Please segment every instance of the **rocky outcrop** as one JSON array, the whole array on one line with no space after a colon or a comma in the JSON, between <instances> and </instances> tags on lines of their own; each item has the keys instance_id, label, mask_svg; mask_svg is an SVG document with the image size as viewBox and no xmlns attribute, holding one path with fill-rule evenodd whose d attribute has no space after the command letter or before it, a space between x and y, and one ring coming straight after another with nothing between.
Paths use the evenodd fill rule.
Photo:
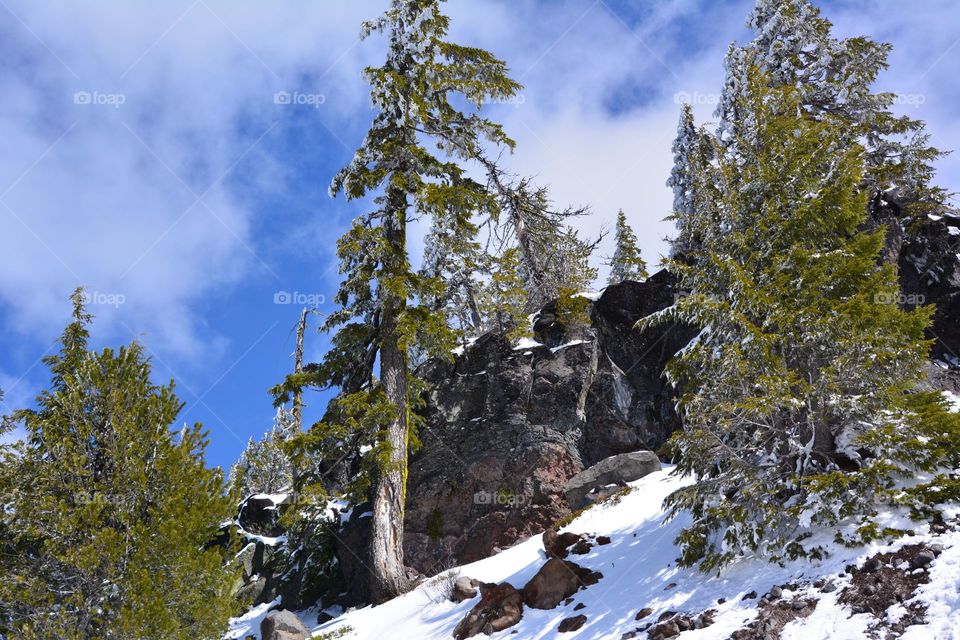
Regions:
<instances>
[{"instance_id":1,"label":"rocky outcrop","mask_svg":"<svg viewBox=\"0 0 960 640\"><path fill-rule=\"evenodd\" d=\"M672 304L677 294L674 276L662 271L643 283L626 282L608 287L599 299L589 304L590 324L567 327L555 306L548 305L537 317L535 331L542 343L516 348L502 336L487 333L451 362L430 361L417 371L430 385L426 422L419 435L424 444L410 462L404 545L406 563L430 576L451 564L475 561L542 531L571 511L562 489L571 477L602 459L619 453L658 448L679 424L673 409L674 398L661 376L665 363L695 335L689 327L670 325L642 331L633 328L638 319Z\"/></svg>"},{"instance_id":2,"label":"rocky outcrop","mask_svg":"<svg viewBox=\"0 0 960 640\"><path fill-rule=\"evenodd\" d=\"M937 306L928 336L934 340L932 351L933 357L947 362L954 367L960 367L960 213L945 211L938 215L932 215L920 222L915 222L904 240L897 258L902 294L900 303L909 308L924 304Z\"/></svg>"},{"instance_id":3,"label":"rocky outcrop","mask_svg":"<svg viewBox=\"0 0 960 640\"><path fill-rule=\"evenodd\" d=\"M593 491L602 489L610 485L621 486L650 474L661 469L660 461L656 454L650 451L639 451L635 452L620 454L606 458L594 465L582 471L569 480L564 487L564 493L568 503L572 509L579 509L591 503L589 494Z\"/></svg>"}]
</instances>

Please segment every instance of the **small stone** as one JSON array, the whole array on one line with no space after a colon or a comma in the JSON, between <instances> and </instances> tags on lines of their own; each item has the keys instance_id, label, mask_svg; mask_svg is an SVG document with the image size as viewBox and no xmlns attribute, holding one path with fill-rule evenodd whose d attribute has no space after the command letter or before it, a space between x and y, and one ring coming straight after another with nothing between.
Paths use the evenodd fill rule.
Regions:
<instances>
[{"instance_id":1,"label":"small stone","mask_svg":"<svg viewBox=\"0 0 960 640\"><path fill-rule=\"evenodd\" d=\"M673 611L665 611L658 617L657 621L658 623L673 618L677 613Z\"/></svg>"},{"instance_id":2,"label":"small stone","mask_svg":"<svg viewBox=\"0 0 960 640\"><path fill-rule=\"evenodd\" d=\"M880 560L876 557L872 557L866 561L861 569L861 572L866 573L871 573L875 571L880 568L881 564Z\"/></svg>"},{"instance_id":3,"label":"small stone","mask_svg":"<svg viewBox=\"0 0 960 640\"><path fill-rule=\"evenodd\" d=\"M670 583L664 588L665 592L667 590L671 590L677 587L677 583Z\"/></svg>"},{"instance_id":4,"label":"small stone","mask_svg":"<svg viewBox=\"0 0 960 640\"><path fill-rule=\"evenodd\" d=\"M836 591L837 587L835 583L831 581L824 584L822 588L823 593L832 593Z\"/></svg>"},{"instance_id":5,"label":"small stone","mask_svg":"<svg viewBox=\"0 0 960 640\"><path fill-rule=\"evenodd\" d=\"M939 544L932 544L934 545L930 545L929 550L935 554L937 556L938 556L942 553L944 549L943 545Z\"/></svg>"},{"instance_id":6,"label":"small stone","mask_svg":"<svg viewBox=\"0 0 960 640\"><path fill-rule=\"evenodd\" d=\"M620 640L632 640L636 638L638 634L634 631L624 633L621 637Z\"/></svg>"},{"instance_id":7,"label":"small stone","mask_svg":"<svg viewBox=\"0 0 960 640\"><path fill-rule=\"evenodd\" d=\"M653 611L651 607L646 607L637 612L637 613L634 619L638 621L651 615Z\"/></svg>"},{"instance_id":8,"label":"small stone","mask_svg":"<svg viewBox=\"0 0 960 640\"><path fill-rule=\"evenodd\" d=\"M753 599L757 597L757 591L753 590L743 596L742 600L744 600Z\"/></svg>"},{"instance_id":9,"label":"small stone","mask_svg":"<svg viewBox=\"0 0 960 640\"><path fill-rule=\"evenodd\" d=\"M577 611L582 609L586 607L586 605L582 603L578 603L574 608L574 611Z\"/></svg>"},{"instance_id":10,"label":"small stone","mask_svg":"<svg viewBox=\"0 0 960 640\"><path fill-rule=\"evenodd\" d=\"M607 536L601 535L596 538L596 543L601 546L606 545L611 543L611 538Z\"/></svg>"},{"instance_id":11,"label":"small stone","mask_svg":"<svg viewBox=\"0 0 960 640\"><path fill-rule=\"evenodd\" d=\"M720 605L724 604L727 600L726 598L722 597L720 598L718 598L717 603Z\"/></svg>"},{"instance_id":12,"label":"small stone","mask_svg":"<svg viewBox=\"0 0 960 640\"><path fill-rule=\"evenodd\" d=\"M808 604L804 601L799 599L792 602L792 608L797 611L803 610Z\"/></svg>"},{"instance_id":13,"label":"small stone","mask_svg":"<svg viewBox=\"0 0 960 640\"><path fill-rule=\"evenodd\" d=\"M768 596L772 599L776 599L782 597L782 590L779 586L774 586L770 591Z\"/></svg>"},{"instance_id":14,"label":"small stone","mask_svg":"<svg viewBox=\"0 0 960 640\"><path fill-rule=\"evenodd\" d=\"M676 619L677 627L682 631L686 631L691 629L692 625L691 621L688 617L684 616L678 616Z\"/></svg>"},{"instance_id":15,"label":"small stone","mask_svg":"<svg viewBox=\"0 0 960 640\"><path fill-rule=\"evenodd\" d=\"M923 568L932 563L936 558L935 553L931 550L921 550L910 562L910 566L915 569Z\"/></svg>"},{"instance_id":16,"label":"small stone","mask_svg":"<svg viewBox=\"0 0 960 640\"><path fill-rule=\"evenodd\" d=\"M570 632L578 630L585 624L587 620L586 616L581 614L573 617L567 618L561 621L558 627L558 632Z\"/></svg>"},{"instance_id":17,"label":"small stone","mask_svg":"<svg viewBox=\"0 0 960 640\"><path fill-rule=\"evenodd\" d=\"M863 587L862 591L865 595L870 596L874 595L877 591L877 587L873 585L868 584Z\"/></svg>"}]
</instances>

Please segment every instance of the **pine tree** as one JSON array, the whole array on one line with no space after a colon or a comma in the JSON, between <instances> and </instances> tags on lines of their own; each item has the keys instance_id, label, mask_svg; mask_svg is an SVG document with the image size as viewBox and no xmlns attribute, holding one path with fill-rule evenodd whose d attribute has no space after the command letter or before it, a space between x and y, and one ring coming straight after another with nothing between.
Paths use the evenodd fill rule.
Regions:
<instances>
[{"instance_id":1,"label":"pine tree","mask_svg":"<svg viewBox=\"0 0 960 640\"><path fill-rule=\"evenodd\" d=\"M1 449L0 491L6 498L0 513L0 574L0 637L78 640L91 638L186 639L220 637L233 607L223 551L210 545L221 523L232 515L232 502L224 495L222 473L204 466L205 435L199 424L174 432L170 429L182 407L171 384L159 387L150 381L151 367L139 344L92 353L87 350L89 316L83 308L83 291L73 295L73 320L62 334L60 352L44 359L52 374L51 388L37 396L37 409L15 412L27 435L22 441Z\"/></svg>"},{"instance_id":2,"label":"pine tree","mask_svg":"<svg viewBox=\"0 0 960 640\"><path fill-rule=\"evenodd\" d=\"M697 481L668 498L672 516L689 509L694 519L678 539L685 565L700 561L704 571L713 569L754 550L776 559L820 552L803 544L815 527L838 527L841 521L858 523L858 542L889 533L872 521L879 503L903 499L890 481L958 464L960 419L947 413L939 396L917 392L929 344L923 337L931 309L902 310L896 305L897 281L893 267L877 262L883 233L859 231L866 217L866 194L860 189L865 168L863 150L849 141L847 120L827 115L813 117L801 108L804 94L791 86L771 90L769 77L749 68L746 83L732 107L753 126L732 140L741 154L719 157L712 177L703 176L694 186L698 193L696 220L720 222L698 227L705 248L697 265L677 264L683 287L693 292L669 309L641 322L652 325L670 318L703 327L701 334L668 366L671 380L682 386L681 408L685 427L671 441L679 457L678 471L695 476Z\"/></svg>"},{"instance_id":3,"label":"pine tree","mask_svg":"<svg viewBox=\"0 0 960 640\"><path fill-rule=\"evenodd\" d=\"M720 118L719 132L725 144L735 149L735 140L747 134L753 125L737 109L738 97L744 90L749 67L755 65L764 73L773 87L790 86L798 89L800 107L814 118L833 117L843 119L849 125L844 135L850 143L859 142L865 166L864 187L874 192L894 188L901 206L916 219L941 209L947 196L944 190L931 184L934 172L932 163L944 154L930 145L923 121L893 114L890 109L897 96L891 93L873 93L871 88L879 74L886 67L891 44L875 42L865 37L838 39L831 35L831 24L809 0L758 0L747 24L757 35L745 46L730 45L725 64L727 76L717 114Z\"/></svg>"},{"instance_id":4,"label":"pine tree","mask_svg":"<svg viewBox=\"0 0 960 640\"><path fill-rule=\"evenodd\" d=\"M609 264L611 269L608 280L609 285L629 280L642 281L648 277L646 263L641 256L640 250L637 244L637 239L632 229L628 224L624 213L621 209L618 213L615 229L615 252Z\"/></svg>"},{"instance_id":5,"label":"pine tree","mask_svg":"<svg viewBox=\"0 0 960 640\"><path fill-rule=\"evenodd\" d=\"M708 171L713 152L712 137L707 133L699 129L695 124L692 110L688 104L682 106L676 137L672 145L674 163L667 185L673 189L673 214L668 218L674 220L678 230L677 236L671 243L671 257L691 259L699 249L700 239L693 233L698 221L691 219L696 209L695 203L697 196L693 186Z\"/></svg>"},{"instance_id":6,"label":"pine tree","mask_svg":"<svg viewBox=\"0 0 960 640\"><path fill-rule=\"evenodd\" d=\"M250 437L246 448L231 469L228 483L232 490L242 496L247 496L260 493L278 493L292 489L294 471L292 461L285 450L284 443L295 434L295 423L292 413L282 407L278 407L273 426L259 442Z\"/></svg>"},{"instance_id":7,"label":"pine tree","mask_svg":"<svg viewBox=\"0 0 960 640\"><path fill-rule=\"evenodd\" d=\"M376 191L376 210L358 218L337 245L344 279L335 300L342 308L329 317L325 328L337 330L332 349L319 369L322 383L340 387L346 398L358 399L360 394L381 416L380 406L388 406L393 413L378 439L380 457L373 489L372 531L369 564L372 571L371 599L380 602L407 588L401 548L410 413L408 350L415 341L436 354L448 353L456 338L442 312L430 307L429 300L443 293L443 281L412 271L407 254L407 221L414 214L444 221L448 233L465 240L476 235L470 216L495 206L485 186L470 178L461 161L479 158L483 142L513 147L500 126L474 112L464 113L452 104L456 93L478 109L485 102L512 96L520 86L507 77L505 64L486 51L444 41L450 20L439 11L439 0L394 0L384 16L364 26L364 34L387 32L389 37L388 57L382 66L365 70L377 114L366 137L351 163L336 175L330 193L343 193L352 200ZM380 379L374 381L372 366L379 359Z\"/></svg>"}]
</instances>

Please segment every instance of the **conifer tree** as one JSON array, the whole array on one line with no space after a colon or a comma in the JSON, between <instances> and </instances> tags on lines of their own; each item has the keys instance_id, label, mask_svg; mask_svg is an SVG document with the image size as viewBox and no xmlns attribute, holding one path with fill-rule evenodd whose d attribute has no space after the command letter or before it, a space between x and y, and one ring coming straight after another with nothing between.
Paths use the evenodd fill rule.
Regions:
<instances>
[{"instance_id":1,"label":"conifer tree","mask_svg":"<svg viewBox=\"0 0 960 640\"><path fill-rule=\"evenodd\" d=\"M295 435L295 423L292 412L278 406L273 426L260 441L250 438L246 448L231 469L228 483L232 490L243 496L260 493L276 493L292 490L294 470L292 462L284 447L284 442Z\"/></svg>"},{"instance_id":2,"label":"conifer tree","mask_svg":"<svg viewBox=\"0 0 960 640\"><path fill-rule=\"evenodd\" d=\"M891 45L862 37L838 39L831 35L832 25L809 0L758 0L748 22L756 37L744 46L730 45L725 63L726 81L717 112L720 119L719 133L726 146L735 151L736 139L744 137L753 126L737 106L745 87L749 67L756 65L774 87L791 86L798 90L800 107L813 118L832 117L843 119L849 125L843 135L850 141L860 143L865 167L863 185L873 191L894 189L900 205L916 219L940 210L947 196L944 190L931 183L934 172L932 162L944 154L929 144L930 137L922 121L892 114L891 108L897 96L892 93L874 93L871 89L880 72L886 68Z\"/></svg>"},{"instance_id":3,"label":"conifer tree","mask_svg":"<svg viewBox=\"0 0 960 640\"><path fill-rule=\"evenodd\" d=\"M637 239L632 229L628 224L624 213L621 209L618 213L615 229L615 252L609 264L611 269L608 281L609 285L627 280L642 281L648 277L646 263L641 256L640 250L637 244Z\"/></svg>"},{"instance_id":4,"label":"conifer tree","mask_svg":"<svg viewBox=\"0 0 960 640\"><path fill-rule=\"evenodd\" d=\"M674 163L667 185L673 189L673 213L668 219L674 220L678 230L677 235L671 243L671 256L678 258L692 259L700 247L700 239L696 237L693 230L698 222L692 218L696 209L695 202L697 195L693 187L709 170L713 152L712 137L695 125L693 113L689 104L683 104L676 137L672 145Z\"/></svg>"},{"instance_id":5,"label":"conifer tree","mask_svg":"<svg viewBox=\"0 0 960 640\"><path fill-rule=\"evenodd\" d=\"M683 287L693 293L642 324L654 324L669 318L704 328L700 334L669 366L670 379L682 387L683 430L673 438L681 472L696 476L696 483L674 493L668 500L673 515L689 509L694 519L678 539L685 565L702 560L703 570L716 569L740 555L756 550L774 559L821 552L804 544L813 527L836 527L843 521L858 524L857 542L896 532L881 529L872 519L879 503L904 499L890 481L958 464L960 419L947 413L940 396L917 391L929 345L923 337L931 309L903 310L896 305L897 281L893 267L877 262L883 233L859 231L866 217L866 194L861 189L865 154L849 140L847 120L825 114L815 117L801 109L804 93L790 86L771 90L769 78L753 68L732 107L752 125L732 140L742 154L718 157L712 176L701 175L694 184L697 221L718 220L695 229L704 243L697 265L677 264Z\"/></svg>"},{"instance_id":6,"label":"conifer tree","mask_svg":"<svg viewBox=\"0 0 960 640\"><path fill-rule=\"evenodd\" d=\"M180 639L217 638L224 632L233 605L223 551L210 545L221 523L231 517L233 505L224 493L222 473L206 467L202 458L208 441L199 424L170 431L182 406L170 385L158 386L150 381L151 367L138 343L117 350L87 351L89 315L84 310L82 289L73 295L73 320L62 334L60 352L44 359L52 374L52 386L37 397L37 409L15 412L26 433L24 440L1 449L0 492L5 498L0 513L0 575L0 636L13 638L79 640L94 638Z\"/></svg>"},{"instance_id":7,"label":"conifer tree","mask_svg":"<svg viewBox=\"0 0 960 640\"><path fill-rule=\"evenodd\" d=\"M408 350L415 341L434 353L448 353L455 337L443 312L429 306L429 300L443 293L443 281L414 272L408 261L406 229L411 216L425 216L444 225L451 237L470 238L476 233L471 218L475 212L488 210L495 205L485 186L468 177L463 162L480 157L482 143L513 147L500 126L474 112L462 112L454 105L457 94L478 109L483 103L512 96L520 86L508 78L505 64L486 51L445 41L449 19L439 11L439 0L394 0L384 16L364 26L364 34L387 32L389 39L387 60L381 66L365 70L377 114L366 137L351 163L336 175L330 193L343 193L351 200L376 192L375 210L356 219L351 230L339 240L338 249L344 280L335 299L341 308L329 317L325 328L337 329L332 349L319 369L321 383L337 386L354 401L364 396L371 413L382 417L384 407L392 413L378 439L380 454L374 483L371 544L368 564L372 570L371 599L380 602L407 588L401 548L410 412ZM373 378L373 363L379 359L380 379Z\"/></svg>"}]
</instances>

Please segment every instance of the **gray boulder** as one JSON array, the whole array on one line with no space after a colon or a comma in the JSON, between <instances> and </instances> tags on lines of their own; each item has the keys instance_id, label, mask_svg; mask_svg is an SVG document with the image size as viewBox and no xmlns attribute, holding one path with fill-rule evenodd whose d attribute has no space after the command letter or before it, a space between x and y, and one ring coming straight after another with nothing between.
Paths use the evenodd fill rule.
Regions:
<instances>
[{"instance_id":1,"label":"gray boulder","mask_svg":"<svg viewBox=\"0 0 960 640\"><path fill-rule=\"evenodd\" d=\"M650 451L639 451L615 455L607 458L573 476L564 486L564 495L572 509L581 509L589 503L588 494L595 489L600 489L613 484L619 485L636 480L661 469L661 464L656 454Z\"/></svg>"},{"instance_id":2,"label":"gray boulder","mask_svg":"<svg viewBox=\"0 0 960 640\"><path fill-rule=\"evenodd\" d=\"M293 612L285 610L271 611L261 622L260 631L262 640L307 640L311 639L311 633Z\"/></svg>"}]
</instances>

